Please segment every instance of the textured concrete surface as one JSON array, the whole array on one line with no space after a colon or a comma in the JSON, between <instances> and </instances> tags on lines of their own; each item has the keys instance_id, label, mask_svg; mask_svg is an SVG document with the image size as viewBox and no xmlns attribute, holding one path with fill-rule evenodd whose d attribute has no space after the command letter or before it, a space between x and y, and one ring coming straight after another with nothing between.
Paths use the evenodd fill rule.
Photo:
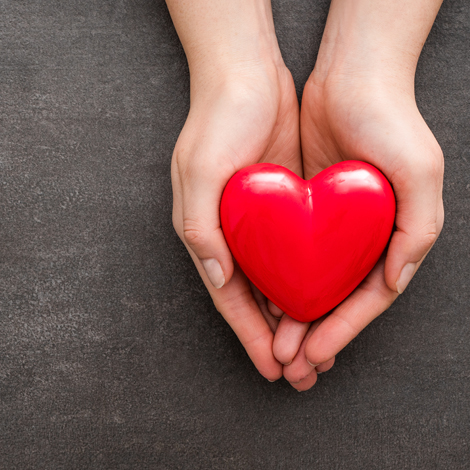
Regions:
<instances>
[{"instance_id":1,"label":"textured concrete surface","mask_svg":"<svg viewBox=\"0 0 470 470\"><path fill-rule=\"evenodd\" d=\"M422 113L437 137L446 155L445 198L447 217L444 232L406 293L337 357L337 363L310 392L299 394L282 381L271 384L258 375L229 327L217 313L171 224L170 157L189 104L188 72L183 52L163 0L22 0L0 2L0 243L0 470L111 469L469 469L470 448L470 280L470 4L465 0L446 0L422 55L417 76L417 97ZM273 0L280 46L300 92L313 66L329 2Z\"/></svg>"}]
</instances>

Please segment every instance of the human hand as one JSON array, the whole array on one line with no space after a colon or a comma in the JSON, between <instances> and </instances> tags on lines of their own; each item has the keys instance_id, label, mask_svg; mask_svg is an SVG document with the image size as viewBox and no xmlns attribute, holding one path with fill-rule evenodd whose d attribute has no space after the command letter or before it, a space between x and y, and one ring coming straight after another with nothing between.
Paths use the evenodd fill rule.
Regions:
<instances>
[{"instance_id":1,"label":"human hand","mask_svg":"<svg viewBox=\"0 0 470 470\"><path fill-rule=\"evenodd\" d=\"M234 264L220 227L219 208L223 190L230 177L241 168L259 162L268 162L280 164L301 175L298 104L293 82L290 74L285 67L258 66L231 69L227 76L197 81L204 86L192 88L190 113L176 145L172 162L172 179L174 199L173 214L174 227L190 253L215 305L238 336L260 373L270 380L277 380L282 374L282 365L274 358L272 350L273 332L277 325L276 319L269 314L268 307L275 308L254 288L255 298L248 282L238 266Z\"/></svg>"},{"instance_id":2,"label":"human hand","mask_svg":"<svg viewBox=\"0 0 470 470\"><path fill-rule=\"evenodd\" d=\"M301 139L304 176L308 180L325 168L342 160L353 159L368 162L381 170L393 186L397 202L396 226L386 253L371 272L352 294L327 316L315 322L309 327L289 319L289 328L299 337L305 335L302 340L291 344L291 356L281 358L293 360L292 364L284 367L284 376L297 390L307 390L315 383L318 370L322 371L333 366L334 356L374 319L390 306L404 290L436 240L442 228L444 216L442 198L443 172L443 158L441 149L419 112L414 97L414 73L418 56L441 1L434 1L434 10L426 10L426 15L421 15L419 1L411 6L410 21L417 25L419 32L402 25L406 37L385 37L380 32L380 24L402 16L386 16L378 1L372 8L367 0L351 3L338 0L333 2L316 66L304 89L301 113ZM282 319L275 337L283 331ZM385 10L394 9L388 2L384 2ZM362 20L360 28L353 24L358 18ZM401 2L400 9L411 2ZM384 28L386 36L391 29Z\"/></svg>"},{"instance_id":3,"label":"human hand","mask_svg":"<svg viewBox=\"0 0 470 470\"><path fill-rule=\"evenodd\" d=\"M280 163L301 176L299 117L298 103L293 80L282 59L274 29L270 0L236 0L229 2L214 0L194 0L190 3L179 0L167 0L168 7L188 59L191 79L191 104L188 118L176 145L172 162L172 179L174 199L173 216L174 227L187 248L216 306L238 336L260 373L271 381L282 377L282 366L274 357L272 348L273 334L278 324L278 309L253 286L233 261L220 227L219 208L223 190L230 177L241 168L259 162Z\"/></svg>"}]
</instances>

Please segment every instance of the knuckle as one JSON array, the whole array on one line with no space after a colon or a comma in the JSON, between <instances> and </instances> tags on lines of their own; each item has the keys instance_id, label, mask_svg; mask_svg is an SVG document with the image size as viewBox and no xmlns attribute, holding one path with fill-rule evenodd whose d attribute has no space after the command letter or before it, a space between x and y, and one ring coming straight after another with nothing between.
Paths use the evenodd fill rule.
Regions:
<instances>
[{"instance_id":1,"label":"knuckle","mask_svg":"<svg viewBox=\"0 0 470 470\"><path fill-rule=\"evenodd\" d=\"M187 145L177 142L176 146L173 153L172 164L175 174L177 173L184 184L191 183L195 181L205 181L210 182L215 180L220 181L226 181L243 166L234 163L230 157L230 152L224 151L214 144L207 144L203 146Z\"/></svg>"},{"instance_id":2,"label":"knuckle","mask_svg":"<svg viewBox=\"0 0 470 470\"><path fill-rule=\"evenodd\" d=\"M184 225L183 231L183 235L184 239L189 246L194 247L204 245L206 241L206 235L202 230Z\"/></svg>"},{"instance_id":3,"label":"knuckle","mask_svg":"<svg viewBox=\"0 0 470 470\"><path fill-rule=\"evenodd\" d=\"M172 161L172 168L175 174L178 174L180 179L183 181L187 181L191 179L191 175L194 171L192 163L191 165L192 160L189 156L191 152L190 149L185 147L177 141L173 154Z\"/></svg>"},{"instance_id":4,"label":"knuckle","mask_svg":"<svg viewBox=\"0 0 470 470\"><path fill-rule=\"evenodd\" d=\"M366 293L372 298L376 298L376 304L377 312L382 313L390 307L394 301L394 292L391 292L386 283L384 278L384 274L382 272L379 279L374 279L368 278L357 288Z\"/></svg>"},{"instance_id":5,"label":"knuckle","mask_svg":"<svg viewBox=\"0 0 470 470\"><path fill-rule=\"evenodd\" d=\"M195 249L209 246L214 243L214 233L217 229L216 227L212 227L206 220L204 216L197 218L183 218L182 228L182 232L184 240L191 248Z\"/></svg>"},{"instance_id":6,"label":"knuckle","mask_svg":"<svg viewBox=\"0 0 470 470\"><path fill-rule=\"evenodd\" d=\"M185 161L177 160L177 166L179 175L183 186L186 186L192 182L197 176L197 166Z\"/></svg>"},{"instance_id":7,"label":"knuckle","mask_svg":"<svg viewBox=\"0 0 470 470\"><path fill-rule=\"evenodd\" d=\"M345 317L338 315L336 319L338 323L342 325L343 329L349 330L348 331L352 338L356 337L360 332L361 328L354 324L354 323L351 318Z\"/></svg>"},{"instance_id":8,"label":"knuckle","mask_svg":"<svg viewBox=\"0 0 470 470\"><path fill-rule=\"evenodd\" d=\"M436 241L438 237L438 235L437 231L430 231L432 232L427 232L423 237L422 239L424 247L428 249L432 247Z\"/></svg>"},{"instance_id":9,"label":"knuckle","mask_svg":"<svg viewBox=\"0 0 470 470\"><path fill-rule=\"evenodd\" d=\"M419 243L421 250L419 251L423 251L427 252L435 243L439 235L440 231L437 221L426 225L420 232Z\"/></svg>"},{"instance_id":10,"label":"knuckle","mask_svg":"<svg viewBox=\"0 0 470 470\"><path fill-rule=\"evenodd\" d=\"M271 332L270 334L268 330L266 330L244 341L244 347L252 346L256 344L263 344L270 340L271 338Z\"/></svg>"},{"instance_id":11,"label":"knuckle","mask_svg":"<svg viewBox=\"0 0 470 470\"><path fill-rule=\"evenodd\" d=\"M443 176L444 170L444 160L443 153L439 145L436 143L435 147L430 152L431 156L426 160L425 164L424 169L428 176L436 180L441 180Z\"/></svg>"},{"instance_id":12,"label":"knuckle","mask_svg":"<svg viewBox=\"0 0 470 470\"><path fill-rule=\"evenodd\" d=\"M209 249L218 246L218 232L220 229L220 224L216 223L216 221L212 221L209 216L200 210L192 217L183 217L182 224L182 233L184 241L193 249ZM197 255L200 256L201 252Z\"/></svg>"},{"instance_id":13,"label":"knuckle","mask_svg":"<svg viewBox=\"0 0 470 470\"><path fill-rule=\"evenodd\" d=\"M216 308L219 313L243 312L247 306L254 305L254 300L251 294L251 290L248 288L235 292L231 295L221 298L214 299L214 304Z\"/></svg>"}]
</instances>

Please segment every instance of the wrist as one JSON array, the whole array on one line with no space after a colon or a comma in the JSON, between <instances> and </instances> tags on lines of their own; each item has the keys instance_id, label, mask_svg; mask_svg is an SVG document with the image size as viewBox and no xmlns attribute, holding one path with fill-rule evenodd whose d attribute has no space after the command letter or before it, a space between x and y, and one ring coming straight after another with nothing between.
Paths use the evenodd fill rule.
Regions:
<instances>
[{"instance_id":1,"label":"wrist","mask_svg":"<svg viewBox=\"0 0 470 470\"><path fill-rule=\"evenodd\" d=\"M356 0L352 2L348 0L333 0L312 79L319 85L324 86L343 81L364 86L394 90L414 98L414 79L417 62L423 45L437 12L441 0L426 0L428 7L424 12L423 0L389 2L388 0Z\"/></svg>"},{"instance_id":2,"label":"wrist","mask_svg":"<svg viewBox=\"0 0 470 470\"><path fill-rule=\"evenodd\" d=\"M180 35L188 61L192 81L199 80L207 80L216 82L230 80L234 77L248 75L264 69L274 69L282 66L283 62L276 37L272 15L270 0L237 0L229 2L205 0L206 6L203 18L200 12L196 17L199 21L191 23L191 28L185 28L185 34Z\"/></svg>"},{"instance_id":3,"label":"wrist","mask_svg":"<svg viewBox=\"0 0 470 470\"><path fill-rule=\"evenodd\" d=\"M368 88L371 93L382 90L384 92L401 94L414 100L414 81L416 64L405 63L400 56L393 51L377 50L369 48L343 37L341 40L323 44L319 52L315 67L310 78L318 85L326 89L342 88L351 90Z\"/></svg>"},{"instance_id":4,"label":"wrist","mask_svg":"<svg viewBox=\"0 0 470 470\"><path fill-rule=\"evenodd\" d=\"M191 107L201 103L214 102L218 97L225 96L231 96L233 100L247 99L250 100L260 100L264 99L272 101L274 105L281 97L279 97L282 79L284 75L289 73L284 64L280 65L271 61L267 60L254 63L247 64L231 64L223 69L212 69L206 68L200 71L192 72L190 78L190 87Z\"/></svg>"}]
</instances>

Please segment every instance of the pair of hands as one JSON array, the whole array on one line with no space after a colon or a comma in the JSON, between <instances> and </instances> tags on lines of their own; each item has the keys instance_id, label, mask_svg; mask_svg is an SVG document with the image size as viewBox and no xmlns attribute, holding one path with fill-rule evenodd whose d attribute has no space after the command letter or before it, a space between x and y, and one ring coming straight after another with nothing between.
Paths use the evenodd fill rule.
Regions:
<instances>
[{"instance_id":1,"label":"pair of hands","mask_svg":"<svg viewBox=\"0 0 470 470\"><path fill-rule=\"evenodd\" d=\"M300 113L293 80L280 55L273 30L259 38L251 35L252 50L215 66L203 56L191 54L190 47L186 47L191 74L191 105L188 118L176 145L172 162L172 179L174 196L173 219L174 227L187 248L218 310L236 333L259 372L271 382L283 376L299 391L307 390L315 384L318 374L332 368L336 354L376 317L386 310L407 285L437 238L443 223L442 189L443 160L440 148L416 107L413 91L414 67L404 60L392 74L389 66L383 69L372 51L367 58L364 48L353 41L332 40L338 28L334 18L328 22L316 65L305 86ZM330 165L346 159L362 160L379 168L391 182L397 199L396 227L387 252L360 286L330 314L310 324L298 322L286 315L254 287L233 260L220 227L219 209L223 188L235 172L251 164L266 162L282 165L308 180ZM170 8L173 17L179 13Z\"/></svg>"}]
</instances>

